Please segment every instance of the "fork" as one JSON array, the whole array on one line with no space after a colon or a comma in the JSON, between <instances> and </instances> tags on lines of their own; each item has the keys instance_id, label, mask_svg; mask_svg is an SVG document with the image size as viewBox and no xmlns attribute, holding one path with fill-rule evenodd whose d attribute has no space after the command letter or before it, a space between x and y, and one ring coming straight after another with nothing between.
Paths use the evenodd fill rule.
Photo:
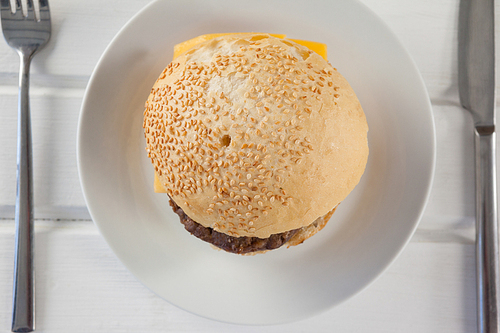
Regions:
<instances>
[{"instance_id":1,"label":"fork","mask_svg":"<svg viewBox=\"0 0 500 333\"><path fill-rule=\"evenodd\" d=\"M3 34L9 46L15 49L20 57L18 112L17 171L17 186L15 220L16 228L15 244L16 248L14 268L13 303L12 332L30 332L34 330L35 313L34 300L33 240L33 219L34 215L33 206L31 124L29 101L29 74L31 59L50 39L51 31L51 24L48 0L40 0L38 18L35 12L33 0L27 0L27 15L23 14L21 0L15 0L15 7L11 8L11 0L0 0L0 12Z\"/></svg>"}]
</instances>

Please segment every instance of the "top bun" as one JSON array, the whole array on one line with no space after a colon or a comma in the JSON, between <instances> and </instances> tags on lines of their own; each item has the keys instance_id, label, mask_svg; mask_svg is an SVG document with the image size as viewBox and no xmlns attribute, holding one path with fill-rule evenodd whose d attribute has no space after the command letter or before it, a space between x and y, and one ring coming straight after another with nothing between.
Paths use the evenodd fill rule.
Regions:
<instances>
[{"instance_id":1,"label":"top bun","mask_svg":"<svg viewBox=\"0 0 500 333\"><path fill-rule=\"evenodd\" d=\"M368 156L367 123L358 99L347 81L323 58L305 47L287 39L276 38L266 34L235 34L216 38L197 45L181 55L166 67L154 85L145 106L144 122L147 150L159 178L169 195L190 218L204 226L235 237L246 236L264 238L274 234L306 226L327 213L340 203L358 183L364 171Z\"/></svg>"}]
</instances>

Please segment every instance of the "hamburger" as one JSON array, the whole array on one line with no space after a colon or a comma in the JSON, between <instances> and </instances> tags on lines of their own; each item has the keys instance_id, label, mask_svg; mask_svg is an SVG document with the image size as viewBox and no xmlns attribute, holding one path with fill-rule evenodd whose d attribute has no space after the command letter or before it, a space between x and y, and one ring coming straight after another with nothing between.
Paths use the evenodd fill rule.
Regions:
<instances>
[{"instance_id":1,"label":"hamburger","mask_svg":"<svg viewBox=\"0 0 500 333\"><path fill-rule=\"evenodd\" d=\"M156 81L145 104L143 127L146 141L146 151L154 167L159 192L167 192L173 210L190 233L222 250L239 254L254 254L278 248L300 244L323 228L337 207L357 185L364 171L368 159L367 124L363 110L354 92L344 77L324 58L306 46L308 42L295 41L274 35L255 33L229 34L200 38L168 65Z\"/></svg>"}]
</instances>

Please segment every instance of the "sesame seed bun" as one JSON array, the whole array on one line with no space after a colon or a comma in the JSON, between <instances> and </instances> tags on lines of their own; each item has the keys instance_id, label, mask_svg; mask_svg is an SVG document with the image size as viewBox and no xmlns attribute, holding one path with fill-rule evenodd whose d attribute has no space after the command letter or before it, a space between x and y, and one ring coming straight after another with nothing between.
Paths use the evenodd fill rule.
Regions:
<instances>
[{"instance_id":1,"label":"sesame seed bun","mask_svg":"<svg viewBox=\"0 0 500 333\"><path fill-rule=\"evenodd\" d=\"M154 85L145 106L144 125L148 154L167 193L190 218L204 226L234 237L244 236L266 238L273 234L308 226L318 219L325 216L347 196L358 183L364 171L368 155L367 133L368 127L361 105L347 81L321 56L290 40L277 38L264 34L236 34L216 38L198 45L181 55L166 67Z\"/></svg>"}]
</instances>

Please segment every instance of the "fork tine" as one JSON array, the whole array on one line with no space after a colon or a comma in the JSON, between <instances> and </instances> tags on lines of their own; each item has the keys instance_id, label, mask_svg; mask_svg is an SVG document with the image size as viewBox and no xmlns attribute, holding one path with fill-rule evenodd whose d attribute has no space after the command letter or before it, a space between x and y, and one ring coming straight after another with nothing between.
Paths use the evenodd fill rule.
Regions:
<instances>
[{"instance_id":1,"label":"fork tine","mask_svg":"<svg viewBox=\"0 0 500 333\"><path fill-rule=\"evenodd\" d=\"M51 24L50 15L48 7L48 0L42 0L41 8L39 13L37 6L40 7L39 0L0 0L1 18L1 23L4 37L10 46L23 54L28 54L32 55L48 43L51 33ZM11 7L17 6L16 11L12 14Z\"/></svg>"},{"instance_id":2,"label":"fork tine","mask_svg":"<svg viewBox=\"0 0 500 333\"><path fill-rule=\"evenodd\" d=\"M22 5L21 0L15 0L15 11L16 15L18 13L22 13Z\"/></svg>"},{"instance_id":3,"label":"fork tine","mask_svg":"<svg viewBox=\"0 0 500 333\"><path fill-rule=\"evenodd\" d=\"M27 2L27 16L25 16L29 19L34 19L35 17L35 12L34 7L33 0L26 0Z\"/></svg>"}]
</instances>

